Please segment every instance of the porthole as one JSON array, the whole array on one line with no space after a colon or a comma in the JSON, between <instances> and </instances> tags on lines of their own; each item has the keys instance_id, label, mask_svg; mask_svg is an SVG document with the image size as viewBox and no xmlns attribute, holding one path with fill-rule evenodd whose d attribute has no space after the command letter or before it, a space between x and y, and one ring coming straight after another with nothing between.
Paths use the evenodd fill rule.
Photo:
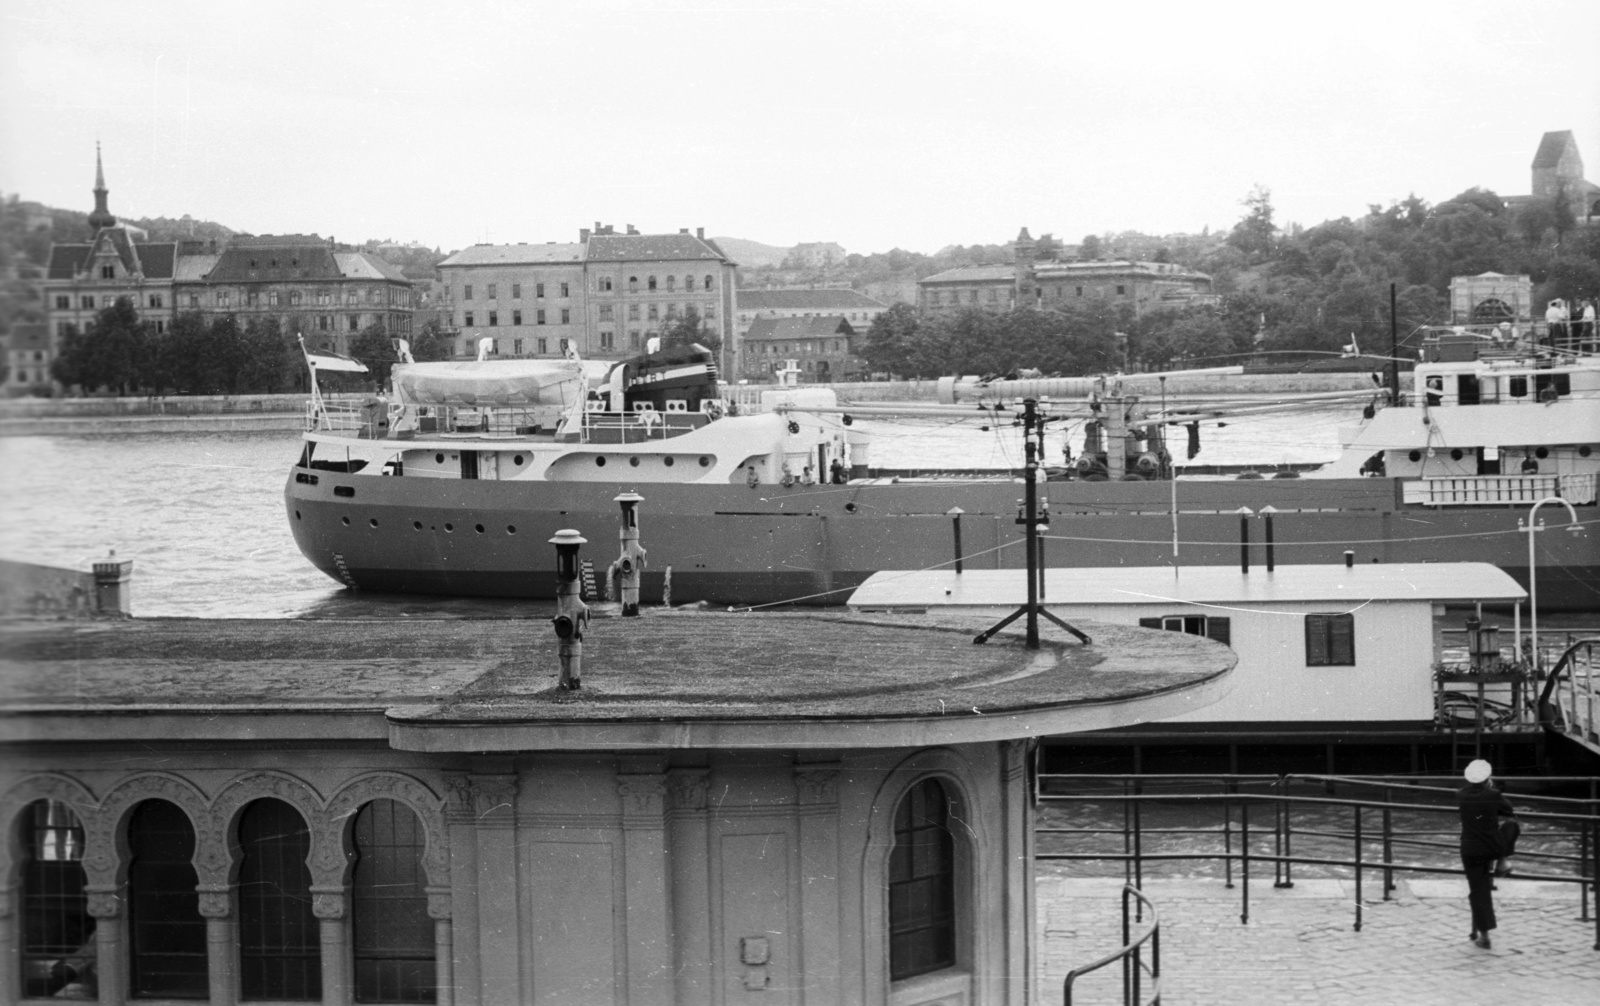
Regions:
<instances>
[{"instance_id":1,"label":"porthole","mask_svg":"<svg viewBox=\"0 0 1600 1006\"><path fill-rule=\"evenodd\" d=\"M413 525L415 530L420 531L424 528L420 521L414 521Z\"/></svg>"},{"instance_id":2,"label":"porthole","mask_svg":"<svg viewBox=\"0 0 1600 1006\"><path fill-rule=\"evenodd\" d=\"M698 462L701 467L709 467L711 463L709 456L699 456Z\"/></svg>"},{"instance_id":3,"label":"porthole","mask_svg":"<svg viewBox=\"0 0 1600 1006\"><path fill-rule=\"evenodd\" d=\"M672 456L668 456L663 458L663 464L665 467L669 467L674 466L675 460Z\"/></svg>"},{"instance_id":4,"label":"porthole","mask_svg":"<svg viewBox=\"0 0 1600 1006\"><path fill-rule=\"evenodd\" d=\"M1535 455L1537 458L1544 459L1549 456L1549 451L1547 447L1542 446L1535 449Z\"/></svg>"},{"instance_id":5,"label":"porthole","mask_svg":"<svg viewBox=\"0 0 1600 1006\"><path fill-rule=\"evenodd\" d=\"M445 523L444 527L447 533L453 532L453 523Z\"/></svg>"},{"instance_id":6,"label":"porthole","mask_svg":"<svg viewBox=\"0 0 1600 1006\"><path fill-rule=\"evenodd\" d=\"M603 467L606 463L606 458L603 456L597 456L595 459L595 464L599 467Z\"/></svg>"},{"instance_id":7,"label":"porthole","mask_svg":"<svg viewBox=\"0 0 1600 1006\"><path fill-rule=\"evenodd\" d=\"M507 533L514 535L516 532L516 527L513 525L507 525Z\"/></svg>"},{"instance_id":8,"label":"porthole","mask_svg":"<svg viewBox=\"0 0 1600 1006\"><path fill-rule=\"evenodd\" d=\"M1591 446L1586 444L1579 446L1578 451L1579 456L1586 458L1590 456L1592 452Z\"/></svg>"},{"instance_id":9,"label":"porthole","mask_svg":"<svg viewBox=\"0 0 1600 1006\"><path fill-rule=\"evenodd\" d=\"M341 518L342 525L349 526L351 522L347 515Z\"/></svg>"},{"instance_id":10,"label":"porthole","mask_svg":"<svg viewBox=\"0 0 1600 1006\"><path fill-rule=\"evenodd\" d=\"M372 528L376 528L380 525L376 518L369 519L369 523Z\"/></svg>"},{"instance_id":11,"label":"porthole","mask_svg":"<svg viewBox=\"0 0 1600 1006\"><path fill-rule=\"evenodd\" d=\"M515 454L513 460L514 464L521 467L524 463L524 456L520 454Z\"/></svg>"},{"instance_id":12,"label":"porthole","mask_svg":"<svg viewBox=\"0 0 1600 1006\"><path fill-rule=\"evenodd\" d=\"M443 464L445 459L443 453L436 453L435 458L437 464Z\"/></svg>"},{"instance_id":13,"label":"porthole","mask_svg":"<svg viewBox=\"0 0 1600 1006\"><path fill-rule=\"evenodd\" d=\"M1409 452L1408 456L1410 461L1415 462L1420 461L1422 456L1420 451L1414 449Z\"/></svg>"},{"instance_id":14,"label":"porthole","mask_svg":"<svg viewBox=\"0 0 1600 1006\"><path fill-rule=\"evenodd\" d=\"M640 460L638 456L631 456L629 460L630 466L634 467L638 467L640 463Z\"/></svg>"},{"instance_id":15,"label":"porthole","mask_svg":"<svg viewBox=\"0 0 1600 1006\"><path fill-rule=\"evenodd\" d=\"M1463 450L1456 448L1451 450L1451 455L1452 460L1459 461L1463 459Z\"/></svg>"},{"instance_id":16,"label":"porthole","mask_svg":"<svg viewBox=\"0 0 1600 1006\"><path fill-rule=\"evenodd\" d=\"M478 524L474 526L477 533L481 534L485 532L485 528L483 524Z\"/></svg>"}]
</instances>

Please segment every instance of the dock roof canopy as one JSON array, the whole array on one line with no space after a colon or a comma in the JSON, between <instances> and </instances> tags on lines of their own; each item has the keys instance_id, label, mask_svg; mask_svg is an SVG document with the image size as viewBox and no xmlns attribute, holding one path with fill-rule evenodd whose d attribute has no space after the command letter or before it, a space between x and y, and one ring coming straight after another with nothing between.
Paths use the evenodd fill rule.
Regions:
<instances>
[{"instance_id":1,"label":"dock roof canopy","mask_svg":"<svg viewBox=\"0 0 1600 1006\"><path fill-rule=\"evenodd\" d=\"M1270 573L1262 566L1253 566L1247 574L1235 566L1133 567L1050 568L1047 572L1046 595L1054 606L1177 603L1232 604L1358 604L1370 601L1424 601L1437 603L1517 600L1527 597L1526 591L1498 567L1487 563L1359 563L1350 567L1329 564L1279 565ZM1023 569L919 572L881 571L870 577L849 599L850 607L965 606L1010 606L1023 604L1026 581Z\"/></svg>"}]
</instances>

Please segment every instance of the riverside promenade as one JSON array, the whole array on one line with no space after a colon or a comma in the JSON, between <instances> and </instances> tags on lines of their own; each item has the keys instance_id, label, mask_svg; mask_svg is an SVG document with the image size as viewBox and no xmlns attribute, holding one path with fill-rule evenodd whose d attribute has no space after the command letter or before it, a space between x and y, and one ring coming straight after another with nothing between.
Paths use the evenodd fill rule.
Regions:
<instances>
[{"instance_id":1,"label":"riverside promenade","mask_svg":"<svg viewBox=\"0 0 1600 1006\"><path fill-rule=\"evenodd\" d=\"M1155 905L1160 918L1163 1004L1192 1006L1472 1006L1523 1002L1569 1006L1600 1001L1600 951L1596 951L1592 900L1590 922L1581 921L1577 885L1501 879L1495 898L1499 928L1493 932L1493 950L1480 950L1469 941L1470 920L1464 879L1436 876L1408 880L1401 876L1391 901L1382 901L1377 882L1366 883L1362 931L1354 931L1354 881L1297 877L1293 889L1275 890L1269 881L1250 885L1250 923L1240 924L1240 890L1228 890L1220 880L1146 880L1143 890ZM1120 878L1066 878L1043 871L1037 885L1041 973L1039 1003L1061 1003L1065 972L1114 951L1121 944ZM1120 964L1112 964L1076 982L1074 1004L1120 1003Z\"/></svg>"}]
</instances>

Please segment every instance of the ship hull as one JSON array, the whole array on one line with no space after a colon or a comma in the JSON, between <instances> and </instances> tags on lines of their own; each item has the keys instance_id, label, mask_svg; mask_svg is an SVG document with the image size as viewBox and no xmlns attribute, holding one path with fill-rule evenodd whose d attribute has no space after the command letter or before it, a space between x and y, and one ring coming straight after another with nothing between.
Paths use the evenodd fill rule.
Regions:
<instances>
[{"instance_id":1,"label":"ship hull","mask_svg":"<svg viewBox=\"0 0 1600 1006\"><path fill-rule=\"evenodd\" d=\"M301 552L330 578L364 591L462 596L553 598L553 535L558 529L575 528L590 540L583 553L601 575L617 553L618 493L641 492L641 541L649 552L641 592L646 603L702 601L718 605L843 604L854 588L877 570L947 567L955 554L952 508L960 508L962 550L967 568L1020 568L1026 563L1017 513L1024 486L1015 480L867 481L841 485L731 485L471 480L353 475L295 468L285 490L288 521ZM1380 478L1180 481L1162 482L1053 482L1041 487L1051 513L1043 560L1050 566L1235 565L1241 563L1241 507L1248 507L1248 563L1264 572L1268 557L1262 508L1272 507L1273 562L1280 564L1343 562L1348 549L1356 562L1487 561L1528 584L1527 537L1517 529L1525 507L1415 507L1401 503L1397 481ZM1554 527L1537 538L1540 609L1600 611L1600 557L1591 536L1567 536Z\"/></svg>"}]
</instances>

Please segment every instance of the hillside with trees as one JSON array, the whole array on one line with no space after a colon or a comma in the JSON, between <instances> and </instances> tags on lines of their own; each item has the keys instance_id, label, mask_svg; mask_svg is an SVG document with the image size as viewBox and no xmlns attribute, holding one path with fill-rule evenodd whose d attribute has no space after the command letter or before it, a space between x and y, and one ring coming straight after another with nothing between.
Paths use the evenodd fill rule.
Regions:
<instances>
[{"instance_id":1,"label":"hillside with trees","mask_svg":"<svg viewBox=\"0 0 1600 1006\"><path fill-rule=\"evenodd\" d=\"M1234 362L1254 352L1339 353L1352 339L1371 352L1389 345L1389 284L1396 284L1399 332L1414 350L1418 326L1448 323L1448 286L1452 277L1492 271L1531 276L1536 305L1556 297L1572 300L1600 297L1600 225L1582 226L1554 202L1529 202L1510 209L1496 193L1474 188L1434 206L1413 195L1384 207L1373 204L1366 215L1284 230L1277 225L1269 191L1259 186L1243 200L1244 214L1228 234L1152 238L1135 234L1088 236L1077 249L1081 258L1127 258L1175 262L1211 275L1221 304L1135 315L1131 305L1099 302L995 315L972 310L920 320L911 308L899 305L879 317L867 334L862 352L874 371L906 377L932 377L948 374L1004 374L1022 367L1069 375L1123 367L1146 370ZM891 252L882 262L920 271L932 263L907 258L895 263ZM963 249L951 252L965 264L983 264L984 253ZM1126 333L1126 358L1113 334Z\"/></svg>"}]
</instances>

